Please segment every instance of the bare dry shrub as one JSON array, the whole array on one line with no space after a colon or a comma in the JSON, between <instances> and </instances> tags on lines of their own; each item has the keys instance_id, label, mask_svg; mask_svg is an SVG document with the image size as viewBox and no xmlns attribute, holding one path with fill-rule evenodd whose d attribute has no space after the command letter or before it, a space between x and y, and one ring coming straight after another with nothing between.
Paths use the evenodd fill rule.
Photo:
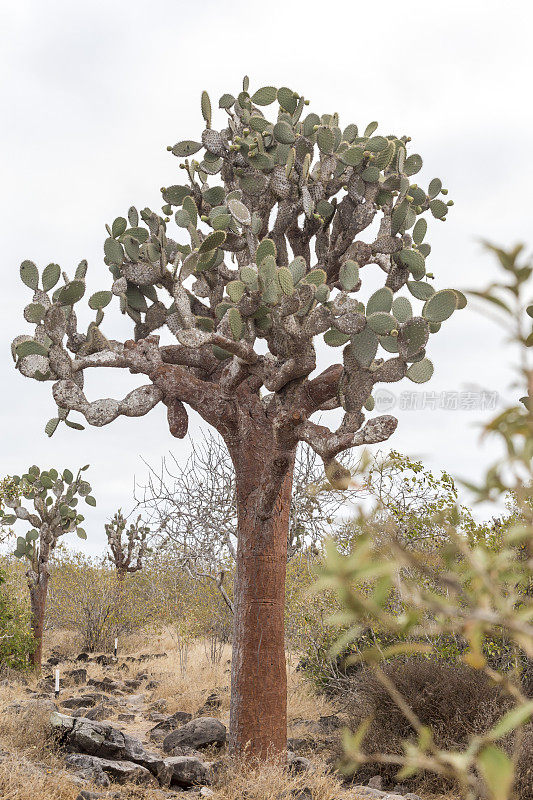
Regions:
<instances>
[{"instance_id":1,"label":"bare dry shrub","mask_svg":"<svg viewBox=\"0 0 533 800\"><path fill-rule=\"evenodd\" d=\"M529 724L523 731L518 751L515 778L515 793L518 800L533 800L533 724Z\"/></svg>"},{"instance_id":2,"label":"bare dry shrub","mask_svg":"<svg viewBox=\"0 0 533 800\"><path fill-rule=\"evenodd\" d=\"M385 664L382 669L391 680L423 725L431 727L437 746L446 750L463 749L472 737L489 729L513 703L508 696L482 673L466 665L414 658ZM414 738L414 729L380 682L371 668L364 668L352 679L351 698L346 708L350 728L354 731L368 717L373 719L364 740L363 749L365 753L402 754L402 740ZM384 780L394 785L397 766L362 765L355 775L355 783L361 783L379 771ZM413 787L438 790L450 787L432 773L413 777L406 784ZM341 754L340 742L337 754Z\"/></svg>"},{"instance_id":3,"label":"bare dry shrub","mask_svg":"<svg viewBox=\"0 0 533 800\"><path fill-rule=\"evenodd\" d=\"M41 758L46 756L55 749L55 745L50 726L51 703L39 700L24 701L22 706L18 708L15 704L4 709L0 716L1 732L1 739L9 745L10 749L14 748L32 758Z\"/></svg>"}]
</instances>

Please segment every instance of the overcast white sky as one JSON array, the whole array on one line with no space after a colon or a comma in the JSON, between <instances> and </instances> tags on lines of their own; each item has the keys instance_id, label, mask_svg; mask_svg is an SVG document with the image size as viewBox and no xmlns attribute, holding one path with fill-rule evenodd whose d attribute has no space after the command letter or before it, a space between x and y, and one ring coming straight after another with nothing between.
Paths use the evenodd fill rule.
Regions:
<instances>
[{"instance_id":1,"label":"overcast white sky","mask_svg":"<svg viewBox=\"0 0 533 800\"><path fill-rule=\"evenodd\" d=\"M412 135L413 150L425 158L420 183L439 175L455 203L447 222L430 225L431 265L441 288L483 286L497 271L478 243L482 237L507 246L522 240L531 246L533 160L531 156L533 112L531 99L533 14L529 1L442 2L382 0L378 3L272 0L268 3L165 0L95 0L83 4L57 0L17 0L0 8L0 88L3 114L1 158L3 243L0 265L2 284L0 325L2 474L20 472L31 464L73 468L88 462L98 507L87 516L88 550L96 553L104 544L103 523L120 506L131 509L134 475L142 479L146 471L140 456L155 464L168 449L185 459L187 446L170 437L161 405L144 419L121 419L102 429L89 428L80 433L61 427L50 441L42 431L54 411L50 385L27 380L14 370L9 348L13 336L30 331L21 314L31 295L18 278L19 263L29 257L41 268L52 260L71 271L82 257L89 259L88 289L107 288L109 273L103 261L104 226L131 206L160 208L159 187L179 182L178 161L166 152L166 144L198 136L202 128L198 97L207 88L215 107L222 92L238 93L244 74L249 74L253 90L263 85L287 85L307 96L318 113L339 111L341 123L380 121L380 132ZM422 388L437 393L487 390L504 394L512 377L509 351L503 349L500 331L484 316L471 309L456 313L432 341L430 355L436 366L435 377ZM399 427L390 445L454 474L475 478L495 451L479 442L479 424L491 411L427 410L399 410ZM106 373L88 380L89 399L122 394L135 380ZM393 386L394 396L417 387L407 381ZM203 423L193 418L192 431L198 433Z\"/></svg>"}]
</instances>

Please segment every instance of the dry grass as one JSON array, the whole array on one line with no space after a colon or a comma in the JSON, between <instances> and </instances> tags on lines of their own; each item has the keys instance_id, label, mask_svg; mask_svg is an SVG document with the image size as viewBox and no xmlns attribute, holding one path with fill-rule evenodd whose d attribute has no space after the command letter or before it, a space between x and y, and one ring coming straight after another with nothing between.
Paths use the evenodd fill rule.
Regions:
<instances>
[{"instance_id":1,"label":"dry grass","mask_svg":"<svg viewBox=\"0 0 533 800\"><path fill-rule=\"evenodd\" d=\"M80 652L76 641L63 634L48 636L46 658L51 652L63 654L65 661L60 666L61 673L75 665L87 668L89 678L101 679L105 676L120 680L131 678L142 671L159 684L147 692L144 682L137 691L146 695L143 710L158 700L166 700L165 714L179 711L195 714L215 690L221 698L221 707L210 712L227 724L229 719L230 648L224 649L219 663L210 663L204 643L195 641L189 649L186 668L181 672L176 640L167 632L157 636L149 635L124 638L119 644L122 655L165 653L166 658L121 663L117 666L103 667L94 663L74 664L72 660ZM51 800L74 800L82 788L99 792L103 791L86 783L80 785L72 774L64 769L64 756L58 752L48 734L49 709L35 700L28 706L29 692L38 690L38 681L33 677L0 686L0 749L9 753L0 763L0 800L34 800L37 796ZM326 765L326 751L322 759L317 752L312 758L313 770L302 775L291 775L279 765L237 766L233 764L213 788L215 799L227 800L291 800L306 788L311 791L314 800L357 800L357 790L344 788ZM288 711L290 736L306 736L306 729L299 722L335 713L335 706L322 696L317 696L296 670L298 659L288 654ZM110 787L109 795L118 790L122 797L134 800L162 800L166 792L127 785ZM131 724L109 720L127 732L142 739L153 723L141 712ZM62 690L61 699L79 694L86 688L74 687ZM22 711L8 707L14 703L23 703ZM112 713L127 710L122 706L128 702L125 695L124 703ZM439 800L452 800L448 794ZM157 749L151 742L148 748Z\"/></svg>"},{"instance_id":2,"label":"dry grass","mask_svg":"<svg viewBox=\"0 0 533 800\"><path fill-rule=\"evenodd\" d=\"M274 764L259 764L255 766L232 766L231 770L221 776L221 780L213 787L217 800L241 800L245 797L249 800L280 800L298 796L298 792L303 792L305 788L311 790L313 800L355 800L357 795L353 790L349 792L343 789L339 781L327 771L323 763L315 761L310 772L298 775L290 775L282 766Z\"/></svg>"},{"instance_id":3,"label":"dry grass","mask_svg":"<svg viewBox=\"0 0 533 800\"><path fill-rule=\"evenodd\" d=\"M231 651L229 647L224 648L220 662L214 664L207 658L203 644L199 642L190 647L185 670L181 673L179 657L176 650L167 650L168 657L160 660L148 662L143 666L160 685L153 692L153 699L166 699L167 709L171 714L178 710L194 714L202 706L209 695L215 691L219 693L222 702L220 710L221 719L224 712L229 713L229 696Z\"/></svg>"}]
</instances>

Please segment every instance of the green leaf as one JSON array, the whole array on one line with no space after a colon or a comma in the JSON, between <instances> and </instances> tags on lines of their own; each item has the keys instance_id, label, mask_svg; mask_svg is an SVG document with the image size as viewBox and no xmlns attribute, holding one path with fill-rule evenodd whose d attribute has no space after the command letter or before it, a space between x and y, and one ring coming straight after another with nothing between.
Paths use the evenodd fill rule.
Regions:
<instances>
[{"instance_id":1,"label":"green leaf","mask_svg":"<svg viewBox=\"0 0 533 800\"><path fill-rule=\"evenodd\" d=\"M244 324L240 313L237 308L230 308L228 314L228 320L231 333L234 340L237 341L241 338L244 331Z\"/></svg>"},{"instance_id":2,"label":"green leaf","mask_svg":"<svg viewBox=\"0 0 533 800\"><path fill-rule=\"evenodd\" d=\"M277 96L277 89L271 86L267 86L259 89L252 95L251 99L253 104L260 106L264 106L268 105L272 103L276 100Z\"/></svg>"},{"instance_id":3,"label":"green leaf","mask_svg":"<svg viewBox=\"0 0 533 800\"><path fill-rule=\"evenodd\" d=\"M397 327L397 323L394 317L388 313L383 311L377 311L367 316L367 323L374 332L380 335L387 335L394 329Z\"/></svg>"},{"instance_id":4,"label":"green leaf","mask_svg":"<svg viewBox=\"0 0 533 800\"><path fill-rule=\"evenodd\" d=\"M489 745L479 753L477 761L479 770L486 785L491 800L509 800L509 796L512 786L514 778L514 769L511 761L504 751L493 745Z\"/></svg>"},{"instance_id":5,"label":"green leaf","mask_svg":"<svg viewBox=\"0 0 533 800\"><path fill-rule=\"evenodd\" d=\"M511 710L501 717L499 721L485 734L485 738L495 741L502 738L512 731L528 722L533 714L533 701L529 701Z\"/></svg>"},{"instance_id":6,"label":"green leaf","mask_svg":"<svg viewBox=\"0 0 533 800\"><path fill-rule=\"evenodd\" d=\"M335 136L333 130L330 128L325 126L321 126L317 133L317 143L319 148L322 153L327 154L332 154L335 142Z\"/></svg>"},{"instance_id":7,"label":"green leaf","mask_svg":"<svg viewBox=\"0 0 533 800\"><path fill-rule=\"evenodd\" d=\"M221 97L219 101L219 108L229 109L233 105L235 101L235 97L228 93L224 93Z\"/></svg>"},{"instance_id":8,"label":"green leaf","mask_svg":"<svg viewBox=\"0 0 533 800\"><path fill-rule=\"evenodd\" d=\"M109 236L104 243L104 252L105 256L110 263L120 265L122 264L124 258L124 254L122 246L117 240Z\"/></svg>"},{"instance_id":9,"label":"green leaf","mask_svg":"<svg viewBox=\"0 0 533 800\"><path fill-rule=\"evenodd\" d=\"M416 223L413 229L413 241L417 244L422 243L427 231L427 221L421 217Z\"/></svg>"},{"instance_id":10,"label":"green leaf","mask_svg":"<svg viewBox=\"0 0 533 800\"><path fill-rule=\"evenodd\" d=\"M35 324L39 324L43 318L46 310L44 306L40 303L30 303L24 310L24 316L25 320L31 323Z\"/></svg>"},{"instance_id":11,"label":"green leaf","mask_svg":"<svg viewBox=\"0 0 533 800\"><path fill-rule=\"evenodd\" d=\"M106 290L102 290L95 293L89 298L88 304L91 309L95 310L104 308L110 303L112 299L112 295L111 291Z\"/></svg>"},{"instance_id":12,"label":"green leaf","mask_svg":"<svg viewBox=\"0 0 533 800\"><path fill-rule=\"evenodd\" d=\"M59 265L54 263L50 263L44 268L42 278L43 291L48 291L54 287L57 283L60 277L61 271Z\"/></svg>"},{"instance_id":13,"label":"green leaf","mask_svg":"<svg viewBox=\"0 0 533 800\"><path fill-rule=\"evenodd\" d=\"M96 501L94 497L90 495L89 495L85 497L85 503L91 506L94 507L96 506Z\"/></svg>"},{"instance_id":14,"label":"green leaf","mask_svg":"<svg viewBox=\"0 0 533 800\"><path fill-rule=\"evenodd\" d=\"M438 199L430 201L429 207L431 212L435 218L440 219L444 219L448 211L448 207L445 203Z\"/></svg>"},{"instance_id":15,"label":"green leaf","mask_svg":"<svg viewBox=\"0 0 533 800\"><path fill-rule=\"evenodd\" d=\"M286 87L281 87L277 92L277 99L281 107L290 114L293 114L296 109L297 104L298 100L295 93L290 89Z\"/></svg>"},{"instance_id":16,"label":"green leaf","mask_svg":"<svg viewBox=\"0 0 533 800\"><path fill-rule=\"evenodd\" d=\"M251 215L247 206L235 198L233 198L228 201L228 208L233 217L240 223L243 225L251 225Z\"/></svg>"},{"instance_id":17,"label":"green leaf","mask_svg":"<svg viewBox=\"0 0 533 800\"><path fill-rule=\"evenodd\" d=\"M373 166L369 166L360 174L363 180L370 183L374 183L378 181L380 175L380 171L377 167Z\"/></svg>"},{"instance_id":18,"label":"green leaf","mask_svg":"<svg viewBox=\"0 0 533 800\"><path fill-rule=\"evenodd\" d=\"M20 277L25 285L34 290L38 289L39 279L39 273L35 264L32 261L26 260L22 262L20 269Z\"/></svg>"},{"instance_id":19,"label":"green leaf","mask_svg":"<svg viewBox=\"0 0 533 800\"><path fill-rule=\"evenodd\" d=\"M202 243L198 249L198 253L204 253L211 252L224 243L226 239L226 235L225 231L219 230L220 231L215 231L207 236Z\"/></svg>"},{"instance_id":20,"label":"green leaf","mask_svg":"<svg viewBox=\"0 0 533 800\"><path fill-rule=\"evenodd\" d=\"M406 377L417 384L424 383L430 380L434 371L433 363L428 358L423 358L422 360L411 364L406 373Z\"/></svg>"},{"instance_id":21,"label":"green leaf","mask_svg":"<svg viewBox=\"0 0 533 800\"><path fill-rule=\"evenodd\" d=\"M363 160L364 156L364 151L362 147L350 147L339 154L339 158L341 162L349 166L356 166L360 164Z\"/></svg>"},{"instance_id":22,"label":"green leaf","mask_svg":"<svg viewBox=\"0 0 533 800\"><path fill-rule=\"evenodd\" d=\"M214 206L220 205L224 202L225 198L225 189L221 186L212 186L203 193L203 198L209 205Z\"/></svg>"},{"instance_id":23,"label":"green leaf","mask_svg":"<svg viewBox=\"0 0 533 800\"><path fill-rule=\"evenodd\" d=\"M435 291L432 285L428 283L420 281L407 281L407 286L412 295L417 299L422 300L428 300L435 292Z\"/></svg>"},{"instance_id":24,"label":"green leaf","mask_svg":"<svg viewBox=\"0 0 533 800\"><path fill-rule=\"evenodd\" d=\"M180 157L186 157L194 154L199 151L203 147L202 143L190 140L185 140L175 144L172 148L173 155Z\"/></svg>"},{"instance_id":25,"label":"green leaf","mask_svg":"<svg viewBox=\"0 0 533 800\"><path fill-rule=\"evenodd\" d=\"M125 231L124 237L128 236L132 237L142 244L147 241L149 236L148 232L145 228L134 226ZM184 187L175 187L178 188L186 188Z\"/></svg>"},{"instance_id":26,"label":"green leaf","mask_svg":"<svg viewBox=\"0 0 533 800\"><path fill-rule=\"evenodd\" d=\"M336 347L341 346L345 344L350 340L350 336L343 333L333 328L325 332L323 339L325 343L332 347Z\"/></svg>"},{"instance_id":27,"label":"green leaf","mask_svg":"<svg viewBox=\"0 0 533 800\"><path fill-rule=\"evenodd\" d=\"M456 294L451 290L440 290L432 295L426 303L422 312L425 319L431 322L441 323L450 317L457 306L458 298Z\"/></svg>"},{"instance_id":28,"label":"green leaf","mask_svg":"<svg viewBox=\"0 0 533 800\"><path fill-rule=\"evenodd\" d=\"M202 115L205 121L208 128L210 127L211 123L211 104L210 99L208 93L204 90L201 96L201 109Z\"/></svg>"},{"instance_id":29,"label":"green leaf","mask_svg":"<svg viewBox=\"0 0 533 800\"><path fill-rule=\"evenodd\" d=\"M60 304L65 306L72 305L80 300L83 296L85 292L85 282L82 280L74 280L61 288L58 293L57 299ZM111 242L116 240L110 239Z\"/></svg>"},{"instance_id":30,"label":"green leaf","mask_svg":"<svg viewBox=\"0 0 533 800\"><path fill-rule=\"evenodd\" d=\"M411 154L405 161L403 171L405 175L410 176L415 174L419 172L422 167L423 163L421 156L418 154Z\"/></svg>"},{"instance_id":31,"label":"green leaf","mask_svg":"<svg viewBox=\"0 0 533 800\"><path fill-rule=\"evenodd\" d=\"M430 181L428 188L428 195L430 199L434 199L440 192L442 188L442 184L441 179L435 178Z\"/></svg>"},{"instance_id":32,"label":"green leaf","mask_svg":"<svg viewBox=\"0 0 533 800\"><path fill-rule=\"evenodd\" d=\"M71 421L67 419L66 421L65 419L65 424L69 427L76 430L83 430L85 429L83 425L79 423Z\"/></svg>"},{"instance_id":33,"label":"green leaf","mask_svg":"<svg viewBox=\"0 0 533 800\"><path fill-rule=\"evenodd\" d=\"M122 235L125 231L127 227L127 220L123 217L117 217L112 224L112 237L116 238Z\"/></svg>"},{"instance_id":34,"label":"green leaf","mask_svg":"<svg viewBox=\"0 0 533 800\"><path fill-rule=\"evenodd\" d=\"M276 247L274 241L265 237L259 244L257 248L256 255L256 262L258 265L269 255L274 257L275 260L276 256Z\"/></svg>"},{"instance_id":35,"label":"green leaf","mask_svg":"<svg viewBox=\"0 0 533 800\"><path fill-rule=\"evenodd\" d=\"M378 122L376 121L371 121L367 126L364 132L364 137L370 137L374 133L378 126Z\"/></svg>"},{"instance_id":36,"label":"green leaf","mask_svg":"<svg viewBox=\"0 0 533 800\"><path fill-rule=\"evenodd\" d=\"M16 353L19 358L23 358L29 355L40 355L47 356L47 349L40 343L34 340L29 340L20 343L16 348Z\"/></svg>"},{"instance_id":37,"label":"green leaf","mask_svg":"<svg viewBox=\"0 0 533 800\"><path fill-rule=\"evenodd\" d=\"M383 287L372 294L367 303L366 314L368 316L376 312L390 312L393 300L393 291L388 287Z\"/></svg>"},{"instance_id":38,"label":"green leaf","mask_svg":"<svg viewBox=\"0 0 533 800\"><path fill-rule=\"evenodd\" d=\"M314 269L309 272L303 279L302 283L314 284L315 286L319 286L325 283L327 279L327 275L325 271L321 269Z\"/></svg>"},{"instance_id":39,"label":"green leaf","mask_svg":"<svg viewBox=\"0 0 533 800\"><path fill-rule=\"evenodd\" d=\"M282 120L274 125L273 133L276 140L282 144L293 144L296 139L294 132L292 128L286 121Z\"/></svg>"},{"instance_id":40,"label":"green leaf","mask_svg":"<svg viewBox=\"0 0 533 800\"><path fill-rule=\"evenodd\" d=\"M376 136L369 139L365 144L365 149L373 153L380 152L386 148L389 144L388 139L382 136Z\"/></svg>"},{"instance_id":41,"label":"green leaf","mask_svg":"<svg viewBox=\"0 0 533 800\"><path fill-rule=\"evenodd\" d=\"M339 274L339 280L344 291L353 291L359 282L359 270L358 265L355 261L349 260L342 265Z\"/></svg>"},{"instance_id":42,"label":"green leaf","mask_svg":"<svg viewBox=\"0 0 533 800\"><path fill-rule=\"evenodd\" d=\"M62 474L63 480L67 483L72 483L73 479L73 474L69 469L65 469Z\"/></svg>"},{"instance_id":43,"label":"green leaf","mask_svg":"<svg viewBox=\"0 0 533 800\"><path fill-rule=\"evenodd\" d=\"M425 271L425 258L416 250L405 248L399 253L399 257L403 264L407 266L416 279L424 277Z\"/></svg>"},{"instance_id":44,"label":"green leaf","mask_svg":"<svg viewBox=\"0 0 533 800\"><path fill-rule=\"evenodd\" d=\"M5 514L1 516L0 517L0 524L3 525L11 525L15 523L17 519L16 515L10 514Z\"/></svg>"},{"instance_id":45,"label":"green leaf","mask_svg":"<svg viewBox=\"0 0 533 800\"><path fill-rule=\"evenodd\" d=\"M76 530L77 536L81 539L86 540L87 538L87 534L85 530L83 528L77 527Z\"/></svg>"}]
</instances>

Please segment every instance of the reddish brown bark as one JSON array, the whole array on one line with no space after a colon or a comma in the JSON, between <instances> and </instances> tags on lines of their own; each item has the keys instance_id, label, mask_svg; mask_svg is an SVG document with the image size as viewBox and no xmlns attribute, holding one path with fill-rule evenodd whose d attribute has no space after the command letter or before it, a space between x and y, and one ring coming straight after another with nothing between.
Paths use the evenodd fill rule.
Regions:
<instances>
[{"instance_id":1,"label":"reddish brown bark","mask_svg":"<svg viewBox=\"0 0 533 800\"><path fill-rule=\"evenodd\" d=\"M287 740L286 692L287 688L284 642L284 612L287 542L294 459L294 451L276 453L270 432L256 430L254 437L241 439L238 449L232 453L236 471L238 515L238 544L234 598L235 614L233 646L230 727L230 751L234 755L258 758L285 756Z\"/></svg>"}]
</instances>

